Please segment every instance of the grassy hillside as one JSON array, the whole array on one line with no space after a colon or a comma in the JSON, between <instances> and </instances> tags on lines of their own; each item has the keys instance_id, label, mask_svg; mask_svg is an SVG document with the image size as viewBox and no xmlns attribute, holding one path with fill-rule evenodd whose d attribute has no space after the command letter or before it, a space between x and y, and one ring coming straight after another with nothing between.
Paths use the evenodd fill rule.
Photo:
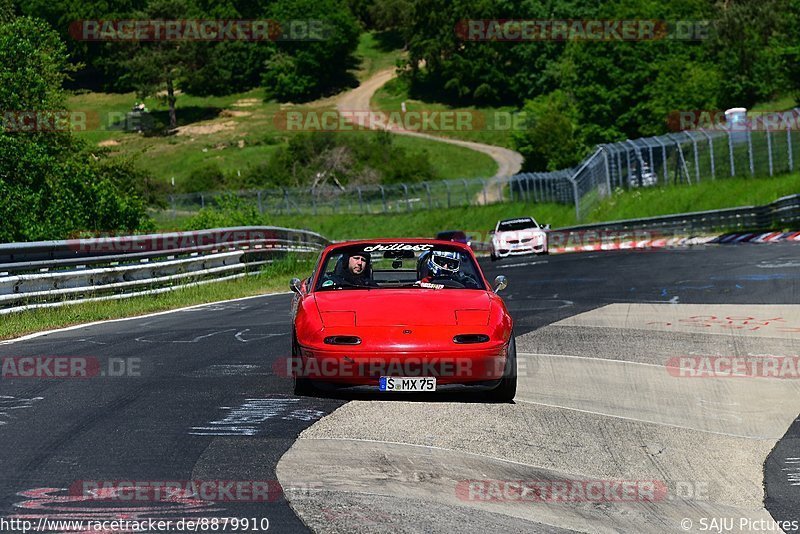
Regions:
<instances>
[{"instance_id":1,"label":"grassy hillside","mask_svg":"<svg viewBox=\"0 0 800 534\"><path fill-rule=\"evenodd\" d=\"M110 94L89 92L72 95L68 100L69 110L86 112L88 129L76 133L92 144L105 148L115 155L133 156L141 167L152 172L157 178L167 182L174 180L177 187L195 170L216 163L225 172L237 172L265 161L299 131L287 131L280 115L289 110L305 112L321 112L335 110L335 96L301 105L264 102L264 90L255 89L250 91L221 97L201 97L179 94L177 101L178 133L170 136L146 136L124 130L126 114L137 100L135 94ZM394 144L416 153L426 150L438 175L445 179L487 177L496 173L496 164L489 156L464 148L396 135ZM356 73L359 79L366 79L375 72L392 66L401 53L391 36L383 33L363 33L357 53L362 61L360 70ZM163 126L168 120L167 104L156 98L148 98L144 102L156 122ZM341 131L340 136L375 136L373 131Z\"/></svg>"},{"instance_id":2,"label":"grassy hillside","mask_svg":"<svg viewBox=\"0 0 800 534\"><path fill-rule=\"evenodd\" d=\"M177 135L150 137L109 127L104 119L100 130L91 129L77 134L94 144L106 148L114 154L134 156L141 167L150 171L158 178L168 182L174 178L178 186L196 169L215 163L224 171L232 172L241 171L266 160L297 131L288 131L281 126L280 113L287 110L293 110L321 112L334 109L334 99L328 99L301 106L264 102L261 89L223 97L203 98L179 95L177 113L179 126ZM456 146L431 143L425 140L396 136L393 143L414 152L427 151L438 174L445 179L493 176L497 165L486 155ZM123 117L136 100L134 94L109 94L85 93L72 96L68 103L71 110L82 111L101 117ZM166 122L167 108L154 99L148 99L144 102L157 119ZM357 136L374 136L372 131L343 131L338 135Z\"/></svg>"}]
</instances>

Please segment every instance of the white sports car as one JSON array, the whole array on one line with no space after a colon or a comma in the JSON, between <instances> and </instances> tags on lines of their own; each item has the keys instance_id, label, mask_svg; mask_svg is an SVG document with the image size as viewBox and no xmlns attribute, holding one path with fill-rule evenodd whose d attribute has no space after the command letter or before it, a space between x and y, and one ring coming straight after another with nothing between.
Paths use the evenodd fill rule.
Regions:
<instances>
[{"instance_id":1,"label":"white sports car","mask_svg":"<svg viewBox=\"0 0 800 534\"><path fill-rule=\"evenodd\" d=\"M548 238L546 230L549 230L549 225L541 226L532 217L525 217L498 221L493 234L491 244L491 260L495 261L503 257L531 254L548 254Z\"/></svg>"}]
</instances>

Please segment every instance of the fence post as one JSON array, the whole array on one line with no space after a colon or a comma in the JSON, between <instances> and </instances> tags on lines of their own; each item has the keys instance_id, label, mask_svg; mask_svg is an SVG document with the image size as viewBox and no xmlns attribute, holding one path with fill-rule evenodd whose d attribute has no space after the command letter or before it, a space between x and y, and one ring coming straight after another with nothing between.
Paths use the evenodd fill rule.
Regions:
<instances>
[{"instance_id":1,"label":"fence post","mask_svg":"<svg viewBox=\"0 0 800 534\"><path fill-rule=\"evenodd\" d=\"M694 165L695 163L696 179L698 184L701 180L700 176L699 159L698 148L696 139L691 135L690 135L688 131L685 131L686 135L691 139L693 145Z\"/></svg>"},{"instance_id":2,"label":"fence post","mask_svg":"<svg viewBox=\"0 0 800 534\"><path fill-rule=\"evenodd\" d=\"M606 149L606 145L601 145L601 150L603 151L604 159L604 164L606 179L607 195L611 196L612 192L610 178L610 170L608 154ZM651 156L651 163L652 161L652 148L650 152Z\"/></svg>"},{"instance_id":3,"label":"fence post","mask_svg":"<svg viewBox=\"0 0 800 534\"><path fill-rule=\"evenodd\" d=\"M625 148L627 164L627 168L628 176L630 177L632 169L631 162L630 149L626 146ZM627 183L630 180L626 180Z\"/></svg>"},{"instance_id":4,"label":"fence post","mask_svg":"<svg viewBox=\"0 0 800 534\"><path fill-rule=\"evenodd\" d=\"M365 213L364 209L362 193L362 192L360 185L357 189L359 201L360 210L362 214Z\"/></svg>"},{"instance_id":5,"label":"fence post","mask_svg":"<svg viewBox=\"0 0 800 534\"><path fill-rule=\"evenodd\" d=\"M767 141L768 151L769 174L772 178L773 174L773 155L772 150L771 133L768 127L765 132Z\"/></svg>"},{"instance_id":6,"label":"fence post","mask_svg":"<svg viewBox=\"0 0 800 534\"><path fill-rule=\"evenodd\" d=\"M262 195L262 191L260 190L258 191L257 192L257 201L258 205L259 213L263 214Z\"/></svg>"},{"instance_id":7,"label":"fence post","mask_svg":"<svg viewBox=\"0 0 800 534\"><path fill-rule=\"evenodd\" d=\"M428 199L428 210L432 209L432 202L430 188L428 183L424 181L424 186L426 190Z\"/></svg>"},{"instance_id":8,"label":"fence post","mask_svg":"<svg viewBox=\"0 0 800 534\"><path fill-rule=\"evenodd\" d=\"M750 172L751 176L754 176L754 160L752 142L751 129L748 124L747 130L747 134L748 150L749 160Z\"/></svg>"},{"instance_id":9,"label":"fence post","mask_svg":"<svg viewBox=\"0 0 800 534\"><path fill-rule=\"evenodd\" d=\"M383 186L379 184L379 187L381 191L383 208L383 212L387 214L387 205L386 201L385 190Z\"/></svg>"},{"instance_id":10,"label":"fence post","mask_svg":"<svg viewBox=\"0 0 800 534\"><path fill-rule=\"evenodd\" d=\"M678 170L682 167L685 173L687 178L687 182L691 185L691 178L680 143L672 134L667 134L667 137L673 141L678 151L679 157L680 162L676 169L676 174L680 173Z\"/></svg>"},{"instance_id":11,"label":"fence post","mask_svg":"<svg viewBox=\"0 0 800 534\"><path fill-rule=\"evenodd\" d=\"M450 208L451 206L451 196L449 184L449 181L445 180L444 182L446 190L447 202L447 207Z\"/></svg>"},{"instance_id":12,"label":"fence post","mask_svg":"<svg viewBox=\"0 0 800 534\"><path fill-rule=\"evenodd\" d=\"M526 203L530 203L531 195L531 188L533 181L532 183L531 175L526 173L525 178L525 186L526 184L525 193L525 201Z\"/></svg>"},{"instance_id":13,"label":"fence post","mask_svg":"<svg viewBox=\"0 0 800 534\"><path fill-rule=\"evenodd\" d=\"M573 190L573 195L576 213L576 221L580 221L581 218L580 213L580 202L579 198L577 182L573 179L567 179L572 182Z\"/></svg>"},{"instance_id":14,"label":"fence post","mask_svg":"<svg viewBox=\"0 0 800 534\"><path fill-rule=\"evenodd\" d=\"M405 199L406 201L407 211L410 211L411 209L410 201L408 195L408 189L407 185L403 183L404 184L401 184L404 190Z\"/></svg>"},{"instance_id":15,"label":"fence post","mask_svg":"<svg viewBox=\"0 0 800 534\"><path fill-rule=\"evenodd\" d=\"M666 144L661 141L660 137L655 137L656 141L661 145L662 151L662 162L664 181L665 184L668 183L668 168L667 157Z\"/></svg>"},{"instance_id":16,"label":"fence post","mask_svg":"<svg viewBox=\"0 0 800 534\"><path fill-rule=\"evenodd\" d=\"M733 146L732 135L732 131L728 128L728 144L729 150L730 172L730 176L733 177L735 176L735 164Z\"/></svg>"},{"instance_id":17,"label":"fence post","mask_svg":"<svg viewBox=\"0 0 800 534\"><path fill-rule=\"evenodd\" d=\"M715 164L714 153L713 138L703 129L698 130L707 138L709 147L710 163L710 168L712 180L715 180Z\"/></svg>"},{"instance_id":18,"label":"fence post","mask_svg":"<svg viewBox=\"0 0 800 534\"><path fill-rule=\"evenodd\" d=\"M312 205L313 213L316 217L317 213L317 196L316 191L312 188L311 192L312 200Z\"/></svg>"},{"instance_id":19,"label":"fence post","mask_svg":"<svg viewBox=\"0 0 800 534\"><path fill-rule=\"evenodd\" d=\"M290 205L288 189L284 188L284 198L286 209L286 213L290 215Z\"/></svg>"},{"instance_id":20,"label":"fence post","mask_svg":"<svg viewBox=\"0 0 800 534\"><path fill-rule=\"evenodd\" d=\"M200 194L201 204L201 209L205 208L204 194L202 193Z\"/></svg>"},{"instance_id":21,"label":"fence post","mask_svg":"<svg viewBox=\"0 0 800 534\"><path fill-rule=\"evenodd\" d=\"M464 186L464 190L466 202L467 203L465 204L469 206L471 204L469 196L467 181L466 179L462 179L462 181Z\"/></svg>"},{"instance_id":22,"label":"fence post","mask_svg":"<svg viewBox=\"0 0 800 534\"><path fill-rule=\"evenodd\" d=\"M176 206L175 199L174 195L169 195L169 199L172 211L172 217L176 219Z\"/></svg>"},{"instance_id":23,"label":"fence post","mask_svg":"<svg viewBox=\"0 0 800 534\"><path fill-rule=\"evenodd\" d=\"M786 127L787 137L787 144L788 158L789 168L790 172L793 171L793 152L791 142L792 142L791 137L791 127L787 122L787 129Z\"/></svg>"},{"instance_id":24,"label":"fence post","mask_svg":"<svg viewBox=\"0 0 800 534\"><path fill-rule=\"evenodd\" d=\"M643 177L643 159L641 156L641 152L635 142L631 140L628 140L624 143L629 143L633 148L633 153L637 168L639 168L638 176L636 177L638 185L641 187L644 184L642 183ZM629 173L632 171L629 167Z\"/></svg>"}]
</instances>

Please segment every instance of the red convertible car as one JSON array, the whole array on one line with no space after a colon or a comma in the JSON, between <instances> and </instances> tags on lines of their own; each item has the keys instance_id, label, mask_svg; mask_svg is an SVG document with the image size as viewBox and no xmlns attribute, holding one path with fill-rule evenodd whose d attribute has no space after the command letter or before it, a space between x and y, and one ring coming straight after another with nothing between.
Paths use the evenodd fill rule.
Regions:
<instances>
[{"instance_id":1,"label":"red convertible car","mask_svg":"<svg viewBox=\"0 0 800 534\"><path fill-rule=\"evenodd\" d=\"M296 394L310 394L318 387L326 388L353 387L383 392L429 392L465 389L484 390L492 400L507 402L514 398L517 384L516 353L512 320L502 299L496 294L506 286L505 276L497 276L492 287L486 280L470 248L457 242L423 239L398 239L345 242L329 246L322 253L311 276L304 281L293 279L290 285L295 294L292 306L293 334L291 368Z\"/></svg>"}]
</instances>

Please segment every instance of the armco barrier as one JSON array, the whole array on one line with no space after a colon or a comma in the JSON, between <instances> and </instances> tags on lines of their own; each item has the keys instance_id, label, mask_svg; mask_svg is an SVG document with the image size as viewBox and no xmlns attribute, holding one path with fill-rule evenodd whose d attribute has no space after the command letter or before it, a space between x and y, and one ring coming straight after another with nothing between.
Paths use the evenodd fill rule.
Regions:
<instances>
[{"instance_id":1,"label":"armco barrier","mask_svg":"<svg viewBox=\"0 0 800 534\"><path fill-rule=\"evenodd\" d=\"M780 228L800 222L800 195L789 195L764 206L749 206L662 216L608 222L561 228L556 231L561 232L593 230L602 231L643 231L648 230L676 234L684 234L733 230L752 230Z\"/></svg>"},{"instance_id":2,"label":"armco barrier","mask_svg":"<svg viewBox=\"0 0 800 534\"><path fill-rule=\"evenodd\" d=\"M61 306L73 302L103 300L164 292L182 287L231 279L258 273L261 267L288 253L306 254L318 252L330 242L320 235L309 231L274 227L237 227L173 233L106 237L41 242L0 244L0 314L36 308Z\"/></svg>"},{"instance_id":3,"label":"armco barrier","mask_svg":"<svg viewBox=\"0 0 800 534\"><path fill-rule=\"evenodd\" d=\"M735 231L777 230L800 225L800 195L789 195L764 206L751 206L606 222L560 228L550 231L548 238L551 251L595 250L629 248L640 242L644 248L655 242L657 246L667 246L690 243L698 244L709 240L687 240L687 237ZM473 249L483 251L491 250L491 243L473 243Z\"/></svg>"}]
</instances>

